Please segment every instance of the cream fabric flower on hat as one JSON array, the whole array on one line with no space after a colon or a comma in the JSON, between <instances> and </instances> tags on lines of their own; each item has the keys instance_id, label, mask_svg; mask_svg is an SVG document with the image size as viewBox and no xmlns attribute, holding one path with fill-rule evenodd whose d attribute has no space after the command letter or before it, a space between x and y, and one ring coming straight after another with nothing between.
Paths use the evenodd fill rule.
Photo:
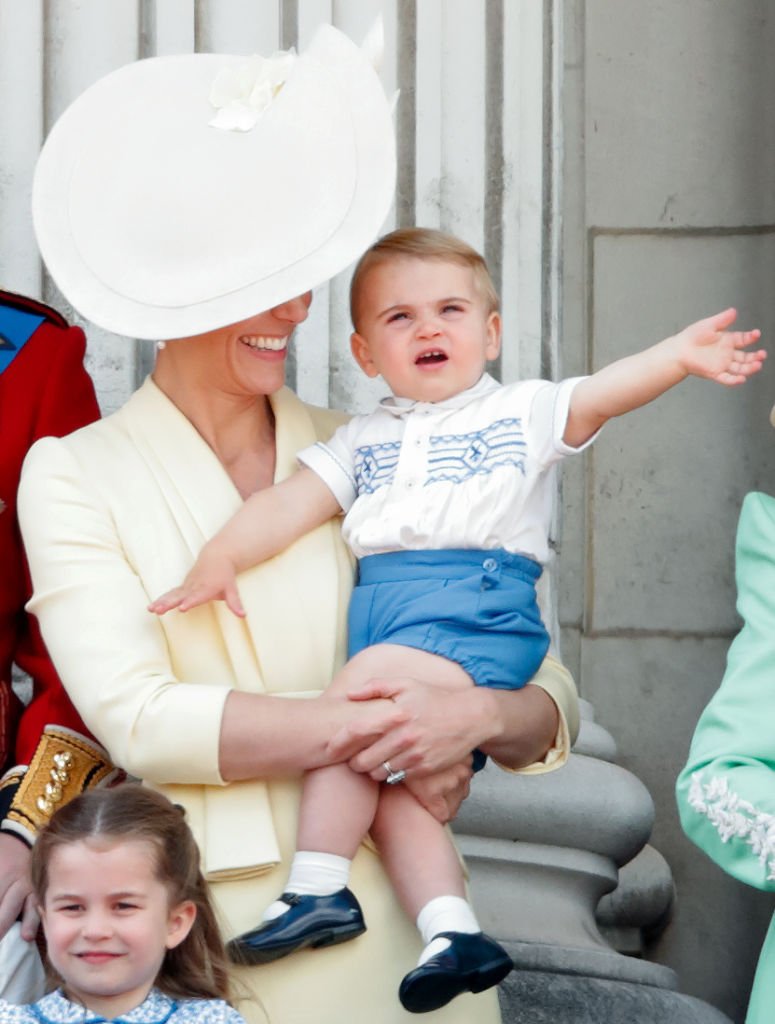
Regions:
<instances>
[{"instance_id":1,"label":"cream fabric flower on hat","mask_svg":"<svg viewBox=\"0 0 775 1024\"><path fill-rule=\"evenodd\" d=\"M214 80L209 98L211 103L219 112L208 124L221 130L238 131L249 131L254 128L259 118L280 90L289 74L296 58L295 50L278 51L268 58L256 55L240 66L222 68Z\"/></svg>"}]
</instances>

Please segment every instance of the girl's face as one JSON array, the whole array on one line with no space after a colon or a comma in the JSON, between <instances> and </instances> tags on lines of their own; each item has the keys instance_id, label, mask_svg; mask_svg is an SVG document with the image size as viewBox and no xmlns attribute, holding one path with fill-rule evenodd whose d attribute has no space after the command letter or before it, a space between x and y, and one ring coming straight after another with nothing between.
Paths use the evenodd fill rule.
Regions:
<instances>
[{"instance_id":1,"label":"girl's face","mask_svg":"<svg viewBox=\"0 0 775 1024\"><path fill-rule=\"evenodd\" d=\"M50 961L63 980L68 997L107 1019L122 1015L141 1004L153 986L167 950L183 942L197 916L194 904L188 901L170 908L168 888L155 877L156 850L147 840L83 840L55 848L48 866L48 885L41 911Z\"/></svg>"}]
</instances>

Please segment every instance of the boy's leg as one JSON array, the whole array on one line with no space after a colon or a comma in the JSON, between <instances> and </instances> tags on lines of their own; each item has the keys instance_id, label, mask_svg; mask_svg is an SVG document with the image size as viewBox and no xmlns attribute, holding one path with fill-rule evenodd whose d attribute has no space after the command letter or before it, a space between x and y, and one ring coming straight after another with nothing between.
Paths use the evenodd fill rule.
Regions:
<instances>
[{"instance_id":1,"label":"boy's leg","mask_svg":"<svg viewBox=\"0 0 775 1024\"><path fill-rule=\"evenodd\" d=\"M402 785L382 785L371 831L384 866L403 909L415 921L425 944L416 968L403 979L399 991L401 1002L409 1012L426 1012L444 1006L456 996L467 991L478 992L500 983L514 966L506 950L482 931L466 893L462 865L449 833Z\"/></svg>"},{"instance_id":2,"label":"boy's leg","mask_svg":"<svg viewBox=\"0 0 775 1024\"><path fill-rule=\"evenodd\" d=\"M371 827L376 813L380 787L369 775L355 772L343 763L328 766L308 772L304 779L297 837L297 849L334 855L351 861L364 837ZM461 687L473 685L467 673L457 664L420 650L392 644L381 644L364 649L350 659L325 691L324 697L343 698L350 691L372 678L405 675L419 678L431 685Z\"/></svg>"},{"instance_id":3,"label":"boy's leg","mask_svg":"<svg viewBox=\"0 0 775 1024\"><path fill-rule=\"evenodd\" d=\"M282 957L304 946L328 944L355 937L365 929L358 902L347 887L351 862L375 815L380 786L367 775L354 772L344 762L308 772L304 779L297 837L297 848L283 895L265 910L260 926L229 944L229 954L238 960L259 963ZM427 652L395 645L378 645L359 652L339 672L321 699L345 697L350 690L372 678L408 675L441 685L473 685L460 666Z\"/></svg>"}]
</instances>

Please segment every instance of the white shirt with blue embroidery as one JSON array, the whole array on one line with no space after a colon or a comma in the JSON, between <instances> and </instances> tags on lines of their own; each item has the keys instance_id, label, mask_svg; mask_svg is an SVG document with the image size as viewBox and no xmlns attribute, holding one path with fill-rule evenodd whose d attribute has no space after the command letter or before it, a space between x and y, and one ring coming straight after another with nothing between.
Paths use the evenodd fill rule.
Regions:
<instances>
[{"instance_id":1,"label":"white shirt with blue embroidery","mask_svg":"<svg viewBox=\"0 0 775 1024\"><path fill-rule=\"evenodd\" d=\"M217 999L174 999L153 988L142 1004L125 1014L112 1019L115 1024L245 1024L244 1019L227 1002ZM22 1006L0 1001L0 1024L104 1024L107 1019L68 999L58 988L33 1004Z\"/></svg>"},{"instance_id":2,"label":"white shirt with blue embroidery","mask_svg":"<svg viewBox=\"0 0 775 1024\"><path fill-rule=\"evenodd\" d=\"M440 403L422 403L394 397L384 399L373 413L357 416L338 429L327 443L319 443L299 453L298 460L318 474L335 495L346 515L341 532L356 557L398 550L502 548L546 563L554 492L554 467L563 457L585 449L594 437L577 449L563 443L572 391L582 377L555 383L537 380L501 385L486 373L472 388Z\"/></svg>"}]
</instances>

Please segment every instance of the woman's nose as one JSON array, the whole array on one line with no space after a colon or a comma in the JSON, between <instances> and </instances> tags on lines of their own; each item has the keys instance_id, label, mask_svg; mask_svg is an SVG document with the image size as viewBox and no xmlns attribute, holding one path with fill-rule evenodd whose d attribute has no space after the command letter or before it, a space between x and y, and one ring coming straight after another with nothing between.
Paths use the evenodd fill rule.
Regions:
<instances>
[{"instance_id":1,"label":"woman's nose","mask_svg":"<svg viewBox=\"0 0 775 1024\"><path fill-rule=\"evenodd\" d=\"M311 301L311 292L309 292L291 299L274 307L272 311L275 316L279 319L295 324L301 323L307 318L309 308Z\"/></svg>"}]
</instances>

